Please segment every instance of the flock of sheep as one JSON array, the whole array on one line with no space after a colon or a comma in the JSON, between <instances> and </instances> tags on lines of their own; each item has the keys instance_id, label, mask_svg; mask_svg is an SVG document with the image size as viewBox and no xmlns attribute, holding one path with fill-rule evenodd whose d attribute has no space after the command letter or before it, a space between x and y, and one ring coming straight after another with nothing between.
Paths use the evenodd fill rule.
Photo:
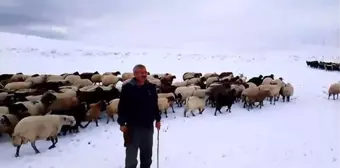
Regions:
<instances>
[{"instance_id":1,"label":"flock of sheep","mask_svg":"<svg viewBox=\"0 0 340 168\"><path fill-rule=\"evenodd\" d=\"M32 147L36 153L40 153L34 143L38 140L50 140L52 144L49 149L54 148L57 142L59 134L75 133L79 132L79 127L86 128L93 120L98 127L98 121L103 111L107 112L107 124L111 119L115 122L115 116L118 112L118 108L120 93L120 87L116 84L120 81L124 84L135 76L131 73L127 72L122 74L118 72L107 72L102 75L97 72L92 73L88 72L80 74L76 72L72 74L65 73L60 75L42 74L26 75L21 73L13 74L4 74L0 75L0 134L7 134L12 137L12 143L16 148L16 158L19 154L21 145L30 142ZM249 110L255 107L262 107L265 99L269 100L271 104L275 104L281 96L283 101L289 102L294 92L294 88L292 84L284 82L282 78L275 78L273 74L266 76L253 77L248 80L243 74L235 75L231 72L213 73L205 73L187 72L182 75L183 82L173 82L177 77L169 73L161 74L148 74L147 80L156 85L158 90L158 104L160 113L168 117L167 111L170 107L174 113L174 105L181 107L185 105L183 114L186 118L188 111L194 117L197 110L201 115L206 107L210 106L215 108L214 116L221 112L222 107L227 107L227 110L230 114L232 105L236 103L243 103L243 107ZM335 83L330 86L329 91L329 98L332 94L334 99L340 92L340 83ZM84 126L81 122L87 122Z\"/></svg>"},{"instance_id":2,"label":"flock of sheep","mask_svg":"<svg viewBox=\"0 0 340 168\"><path fill-rule=\"evenodd\" d=\"M329 71L340 71L340 63L327 62L319 61L306 61L307 66L308 66L312 68L316 68Z\"/></svg>"}]
</instances>

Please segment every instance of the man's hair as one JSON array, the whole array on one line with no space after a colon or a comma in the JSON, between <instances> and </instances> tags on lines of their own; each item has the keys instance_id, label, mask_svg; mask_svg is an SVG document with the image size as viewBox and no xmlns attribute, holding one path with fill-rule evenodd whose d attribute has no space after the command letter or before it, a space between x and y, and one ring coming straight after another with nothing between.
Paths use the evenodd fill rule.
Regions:
<instances>
[{"instance_id":1,"label":"man's hair","mask_svg":"<svg viewBox=\"0 0 340 168\"><path fill-rule=\"evenodd\" d=\"M146 67L145 66L141 64L136 64L138 65L135 65L133 69L133 73L135 73L137 69L146 69Z\"/></svg>"}]
</instances>

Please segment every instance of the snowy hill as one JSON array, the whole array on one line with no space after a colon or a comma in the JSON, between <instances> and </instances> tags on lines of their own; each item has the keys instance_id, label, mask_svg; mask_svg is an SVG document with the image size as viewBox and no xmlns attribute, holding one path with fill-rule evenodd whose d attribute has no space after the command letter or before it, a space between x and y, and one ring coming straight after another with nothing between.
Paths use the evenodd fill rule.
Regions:
<instances>
[{"instance_id":1,"label":"snowy hill","mask_svg":"<svg viewBox=\"0 0 340 168\"><path fill-rule=\"evenodd\" d=\"M292 102L288 103L279 102L275 105L271 105L266 101L264 108L248 111L243 109L241 104L237 103L233 105L231 114L224 113L217 116L213 116L214 109L207 107L203 114L187 118L183 118L183 109L175 108L176 114L169 113L169 118L163 118L163 126L160 132L160 167L165 168L177 167L182 168L192 167L203 168L225 167L244 168L336 168L340 166L339 100L327 100L326 92L330 84L340 80L339 72L329 72L311 69L306 66L305 60L314 59L331 61L339 60L338 48L329 48L317 46L302 46L292 51L268 51L264 50L242 51L227 51L215 48L191 50L140 49L93 46L76 42L53 40L36 37L4 33L0 33L0 73L7 73L23 72L27 74L40 73L53 73L58 74L66 72L82 71L131 71L134 64L141 63L146 65L149 71L157 73L168 72L173 73L178 76L179 81L184 71L213 72L231 71L237 74L242 73L249 77L258 76L259 74L268 75L272 73L283 78L294 85L295 91ZM123 139L117 123L107 123L101 122L98 127L92 126L75 135L70 135L61 138L55 149L47 150L51 142L38 141L37 146L42 153L35 155L29 144L22 147L21 158L14 158L15 149L11 144L9 138L0 137L0 162L8 168L26 167L37 168L93 167L108 168L115 167L120 168L124 167L124 154ZM153 161L156 162L156 144Z\"/></svg>"}]
</instances>

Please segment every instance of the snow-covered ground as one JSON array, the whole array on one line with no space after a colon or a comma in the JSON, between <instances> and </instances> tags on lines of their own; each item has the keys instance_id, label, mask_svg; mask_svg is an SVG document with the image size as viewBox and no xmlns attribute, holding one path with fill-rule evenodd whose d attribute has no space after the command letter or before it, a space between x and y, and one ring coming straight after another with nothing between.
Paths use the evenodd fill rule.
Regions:
<instances>
[{"instance_id":1,"label":"snow-covered ground","mask_svg":"<svg viewBox=\"0 0 340 168\"><path fill-rule=\"evenodd\" d=\"M179 50L112 48L86 45L78 43L44 39L36 37L0 33L0 73L22 72L27 74L40 73L59 73L79 71L131 71L134 64L141 63L147 65L149 71L158 73L169 72L176 74L179 80L184 71L212 72L231 71L235 73L243 73L248 77L273 74L283 77L284 81L292 83L295 87L295 94L291 102L287 103L280 102L275 105L271 105L266 101L264 108L248 111L242 108L240 103L234 104L231 114L225 113L213 116L214 110L208 106L202 115L183 117L183 109L175 108L176 114L169 113L169 118L162 118L163 125L160 134L160 168L187 168L191 167L202 168L220 168L224 167L243 168L336 168L340 167L340 138L339 126L340 100L327 100L327 91L330 84L340 80L339 72L329 72L308 68L304 60L314 59L331 61L339 60L339 48L330 48L315 46L305 46L298 50L290 51L214 51L209 50L197 52ZM78 134L61 137L56 149L47 150L50 142L41 141L37 142L37 146L40 150L41 154L35 154L30 145L22 147L20 158L14 158L15 148L11 145L9 137L0 137L0 163L7 168L64 168L68 167L85 168L95 167L106 168L123 168L125 151L123 145L123 139L117 123L106 124L103 119L98 128L93 125L83 130ZM155 131L154 152L153 160L156 164L156 133Z\"/></svg>"}]
</instances>

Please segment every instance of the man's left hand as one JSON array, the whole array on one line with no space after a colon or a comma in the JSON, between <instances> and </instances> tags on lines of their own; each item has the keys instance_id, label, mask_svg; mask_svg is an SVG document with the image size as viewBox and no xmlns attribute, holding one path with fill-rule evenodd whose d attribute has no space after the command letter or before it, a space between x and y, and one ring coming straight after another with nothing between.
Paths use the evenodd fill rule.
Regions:
<instances>
[{"instance_id":1,"label":"man's left hand","mask_svg":"<svg viewBox=\"0 0 340 168\"><path fill-rule=\"evenodd\" d=\"M161 124L160 122L156 122L155 127L159 130L160 130Z\"/></svg>"}]
</instances>

